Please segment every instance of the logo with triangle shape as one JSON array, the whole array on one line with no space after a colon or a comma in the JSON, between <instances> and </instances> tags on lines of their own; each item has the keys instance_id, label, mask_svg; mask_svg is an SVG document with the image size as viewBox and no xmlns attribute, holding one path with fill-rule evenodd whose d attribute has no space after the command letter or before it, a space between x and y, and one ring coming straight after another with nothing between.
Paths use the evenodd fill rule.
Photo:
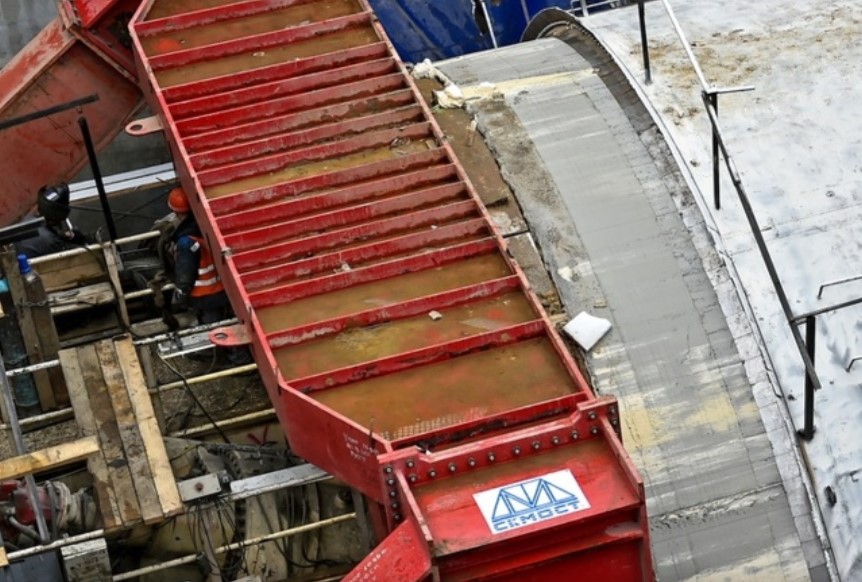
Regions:
<instances>
[{"instance_id":1,"label":"logo with triangle shape","mask_svg":"<svg viewBox=\"0 0 862 582\"><path fill-rule=\"evenodd\" d=\"M492 532L500 533L591 508L589 503L571 471L564 470L474 494L474 498Z\"/></svg>"}]
</instances>

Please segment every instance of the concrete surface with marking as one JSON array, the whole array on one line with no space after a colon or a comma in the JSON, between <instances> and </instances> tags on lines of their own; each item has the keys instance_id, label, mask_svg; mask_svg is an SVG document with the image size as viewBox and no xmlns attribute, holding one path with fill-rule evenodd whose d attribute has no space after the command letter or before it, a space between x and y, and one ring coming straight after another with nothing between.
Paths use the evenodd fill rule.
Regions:
<instances>
[{"instance_id":1,"label":"concrete surface with marking","mask_svg":"<svg viewBox=\"0 0 862 582\"><path fill-rule=\"evenodd\" d=\"M796 502L790 501L788 483L800 476L796 465L779 468L737 345L745 345L750 335L736 293L673 159L651 120L626 82L594 47L585 44L586 59L560 40L548 39L435 64L460 87L491 82L497 89L467 103L519 202L570 317L583 310L613 321L613 329L586 358L598 393L617 395L622 404L626 446L645 478L657 575L660 580L828 580L823 551L812 542L814 529L804 493L796 492ZM769 430L782 431L784 424L768 418ZM725 313L736 323L730 328Z\"/></svg>"}]
</instances>

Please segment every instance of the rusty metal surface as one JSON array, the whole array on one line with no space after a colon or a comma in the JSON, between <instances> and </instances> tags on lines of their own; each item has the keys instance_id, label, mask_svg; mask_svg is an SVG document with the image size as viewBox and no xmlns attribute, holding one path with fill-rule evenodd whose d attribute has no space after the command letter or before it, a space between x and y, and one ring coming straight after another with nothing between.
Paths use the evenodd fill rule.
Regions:
<instances>
[{"instance_id":1,"label":"rusty metal surface","mask_svg":"<svg viewBox=\"0 0 862 582\"><path fill-rule=\"evenodd\" d=\"M97 93L100 98L97 106L86 106L82 112L87 115L92 135L97 147L104 147L119 132L141 102L140 92L136 85L106 61L65 30L58 18L50 24L0 72L0 119L7 119ZM0 165L4 178L3 191L0 197L0 225L10 224L16 221L34 205L37 190L44 184L72 178L88 162L77 123L78 111L68 111L6 130L0 134Z\"/></svg>"},{"instance_id":2,"label":"rusty metal surface","mask_svg":"<svg viewBox=\"0 0 862 582\"><path fill-rule=\"evenodd\" d=\"M489 220L486 211L365 1L249 0L149 0L137 14L132 27L141 78L149 81L150 106L160 114L196 217L219 258L216 263L237 316L247 328L258 367L294 451L349 483L379 503L394 537L383 543L392 556L431 547L450 579L487 559L470 552L498 552L516 542L528 548L520 559L470 571L473 580L546 569L546 562L569 556L568 565L590 561L598 573L599 546L613 545L621 579L649 580L652 576L642 482L619 444L616 404L596 399ZM462 490L458 532L438 525L450 519L438 508L441 498L458 488L457 471L473 471L473 485L542 478L541 471L569 471L572 479L583 478L594 509L576 516L563 515L508 536L496 536L482 520L479 507ZM582 531L583 551L568 545L557 556L542 550L536 542L547 530L562 527ZM398 580L420 580L427 572L424 566L404 571ZM596 522L621 534L591 536L588 524ZM434 479L440 480L440 495L422 495L421 488ZM500 466L500 479L483 480L481 474ZM558 445L568 451L564 456L543 454Z\"/></svg>"}]
</instances>

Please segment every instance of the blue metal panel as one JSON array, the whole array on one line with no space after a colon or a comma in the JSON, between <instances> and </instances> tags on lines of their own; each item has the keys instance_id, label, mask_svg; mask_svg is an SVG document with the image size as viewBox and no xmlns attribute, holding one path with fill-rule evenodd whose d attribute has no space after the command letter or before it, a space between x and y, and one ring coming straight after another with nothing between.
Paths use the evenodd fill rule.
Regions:
<instances>
[{"instance_id":1,"label":"blue metal panel","mask_svg":"<svg viewBox=\"0 0 862 582\"><path fill-rule=\"evenodd\" d=\"M63 582L64 578L61 569L58 552L47 552L27 557L22 560L13 562L6 568L0 569L0 582Z\"/></svg>"},{"instance_id":2,"label":"blue metal panel","mask_svg":"<svg viewBox=\"0 0 862 582\"><path fill-rule=\"evenodd\" d=\"M479 21L484 20L478 0L450 0L446 2L427 2L423 0L370 0L371 4L402 59L407 62L419 62L424 59L439 60L493 48L491 34L483 32ZM555 7L570 11L573 4L571 0L485 0L497 44L501 46L518 43L529 19L545 8ZM606 0L587 0L586 5L590 6ZM580 5L580 0L575 0L575 5Z\"/></svg>"},{"instance_id":3,"label":"blue metal panel","mask_svg":"<svg viewBox=\"0 0 862 582\"><path fill-rule=\"evenodd\" d=\"M452 0L445 2L427 2L423 0L369 0L371 4L402 59L407 62L418 62L424 59L439 60L491 48L492 44L489 36L482 35L473 16L471 0Z\"/></svg>"}]
</instances>

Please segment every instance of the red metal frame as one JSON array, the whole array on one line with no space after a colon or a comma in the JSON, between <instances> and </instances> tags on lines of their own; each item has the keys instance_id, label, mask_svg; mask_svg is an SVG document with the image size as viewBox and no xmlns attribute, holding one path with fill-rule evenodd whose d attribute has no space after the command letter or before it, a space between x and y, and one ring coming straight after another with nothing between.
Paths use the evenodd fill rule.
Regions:
<instances>
[{"instance_id":1,"label":"red metal frame","mask_svg":"<svg viewBox=\"0 0 862 582\"><path fill-rule=\"evenodd\" d=\"M381 523L391 534L347 580L538 580L572 573L589 580L652 580L643 484L620 444L618 411L613 399L596 399L512 258L452 151L365 0L334 0L325 4L298 0L249 0L187 10L166 0L147 0L131 25L139 73L152 108L159 113L195 214L211 248L220 252L217 266L237 315L244 325L265 384L293 450L347 482L377 502ZM580 485L585 501L578 510L538 505L522 528L492 531L473 494L511 487L546 487L555 474ZM354 348L333 349L333 345L358 339Z\"/></svg>"}]
</instances>

